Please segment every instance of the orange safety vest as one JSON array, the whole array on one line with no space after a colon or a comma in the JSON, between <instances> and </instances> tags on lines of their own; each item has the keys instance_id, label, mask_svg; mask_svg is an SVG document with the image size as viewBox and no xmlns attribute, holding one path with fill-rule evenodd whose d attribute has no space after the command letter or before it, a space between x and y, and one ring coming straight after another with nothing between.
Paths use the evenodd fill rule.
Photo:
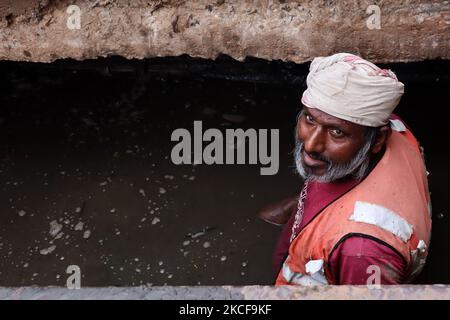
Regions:
<instances>
[{"instance_id":1,"label":"orange safety vest","mask_svg":"<svg viewBox=\"0 0 450 320\"><path fill-rule=\"evenodd\" d=\"M421 150L416 139L400 120L391 120L392 134L387 140L385 153L370 173L359 184L323 209L297 236L290 245L289 254L278 275L275 285L312 285L337 284L336 278L331 269L330 258L335 248L349 236L358 235L373 239L387 245L403 257L407 266L405 282L410 282L422 269L427 256L431 233L431 203L428 189L427 174Z\"/></svg>"}]
</instances>

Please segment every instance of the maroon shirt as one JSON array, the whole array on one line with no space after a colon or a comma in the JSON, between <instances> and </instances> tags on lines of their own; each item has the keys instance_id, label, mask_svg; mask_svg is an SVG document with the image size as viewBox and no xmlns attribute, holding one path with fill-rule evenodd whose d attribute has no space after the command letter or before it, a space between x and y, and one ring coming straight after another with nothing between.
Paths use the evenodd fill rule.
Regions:
<instances>
[{"instance_id":1,"label":"maroon shirt","mask_svg":"<svg viewBox=\"0 0 450 320\"><path fill-rule=\"evenodd\" d=\"M381 284L400 284L404 278L404 274L406 265L404 259L395 251L389 247L374 240L358 236L351 236L343 241L333 253L330 259L331 267L333 274L336 275L337 284L366 285L371 273L367 273L368 267L372 265L376 265L380 267L381 275ZM348 180L343 182L322 183L316 182L310 182L308 186L307 195L304 204L304 209L303 218L299 227L300 231L321 211L329 204L344 194L357 184L357 180ZM290 236L295 215L297 208L295 208L290 219L283 229L275 251L275 269L277 275L288 253Z\"/></svg>"}]
</instances>

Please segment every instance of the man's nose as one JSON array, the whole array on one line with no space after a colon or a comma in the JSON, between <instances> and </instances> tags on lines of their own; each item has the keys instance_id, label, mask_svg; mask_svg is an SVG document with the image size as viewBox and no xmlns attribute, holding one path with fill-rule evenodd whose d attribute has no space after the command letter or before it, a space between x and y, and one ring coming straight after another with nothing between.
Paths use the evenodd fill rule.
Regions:
<instances>
[{"instance_id":1,"label":"man's nose","mask_svg":"<svg viewBox=\"0 0 450 320\"><path fill-rule=\"evenodd\" d=\"M304 147L305 151L309 154L313 154L315 153L320 154L324 152L326 147L325 140L325 135L322 129L320 128L316 128L312 130L311 130L309 135L307 137L304 142Z\"/></svg>"}]
</instances>

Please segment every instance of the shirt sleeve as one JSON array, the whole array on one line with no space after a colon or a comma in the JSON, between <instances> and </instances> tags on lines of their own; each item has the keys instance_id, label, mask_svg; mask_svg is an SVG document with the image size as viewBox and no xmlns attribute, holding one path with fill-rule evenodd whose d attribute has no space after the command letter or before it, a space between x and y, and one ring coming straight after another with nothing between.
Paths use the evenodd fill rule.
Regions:
<instances>
[{"instance_id":1,"label":"shirt sleeve","mask_svg":"<svg viewBox=\"0 0 450 320\"><path fill-rule=\"evenodd\" d=\"M379 284L401 284L405 276L406 263L402 257L395 251L388 246L371 239L359 236L351 236L342 242L334 251L330 259L331 269L336 278L338 284L359 285L376 284L368 279L372 280L377 272L379 273Z\"/></svg>"}]
</instances>

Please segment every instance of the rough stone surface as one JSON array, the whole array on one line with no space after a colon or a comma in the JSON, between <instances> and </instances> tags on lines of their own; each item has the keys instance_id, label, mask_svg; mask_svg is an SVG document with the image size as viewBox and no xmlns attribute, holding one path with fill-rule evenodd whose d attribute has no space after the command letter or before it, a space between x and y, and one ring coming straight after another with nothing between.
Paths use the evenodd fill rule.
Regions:
<instances>
[{"instance_id":1,"label":"rough stone surface","mask_svg":"<svg viewBox=\"0 0 450 320\"><path fill-rule=\"evenodd\" d=\"M300 63L310 60L314 57L344 51L356 53L376 62L411 61L441 58L450 59L450 2L439 0L414 0L396 1L366 0L357 1L351 0L336 1L332 0L262 1L255 2L232 0L201 1L165 0L150 1L110 0L81 1L51 0L0 0L0 59L9 60L49 62L63 58L85 59L115 55L131 58L143 58L187 54L194 57L215 58L220 54L226 54L238 60L242 60L249 56L272 60L278 59ZM80 7L81 28L72 30L66 26L70 15L66 10L71 3ZM374 14L366 11L369 6L378 4L381 10L381 29L368 29L367 20Z\"/></svg>"},{"instance_id":2,"label":"rough stone surface","mask_svg":"<svg viewBox=\"0 0 450 320\"><path fill-rule=\"evenodd\" d=\"M390 299L401 300L450 300L450 285L403 285L401 286L384 286L378 289L364 286L341 286L307 287L287 286L283 287L263 286L250 286L238 287L224 286L172 287L168 286L162 287L116 287L69 289L58 287L36 287L0 288L0 300L10 300L31 299L35 300L56 299L106 299L135 300L145 299L150 300L159 300L163 299L178 300L217 299L226 300L305 300L359 300L363 299L380 300Z\"/></svg>"}]
</instances>

